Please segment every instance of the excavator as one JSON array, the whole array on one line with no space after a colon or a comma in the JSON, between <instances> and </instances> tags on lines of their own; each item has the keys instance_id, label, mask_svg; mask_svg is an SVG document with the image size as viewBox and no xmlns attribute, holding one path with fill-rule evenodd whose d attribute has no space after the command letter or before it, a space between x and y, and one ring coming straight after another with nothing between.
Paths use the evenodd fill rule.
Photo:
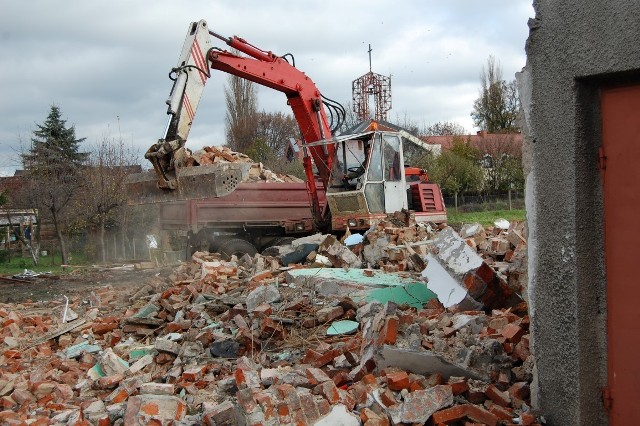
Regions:
<instances>
[{"instance_id":1,"label":"excavator","mask_svg":"<svg viewBox=\"0 0 640 426\"><path fill-rule=\"evenodd\" d=\"M169 73L173 84L167 103L169 119L164 136L149 148L145 156L153 165L153 171L130 176L128 186L130 204L228 196L243 181L248 171L248 164L231 163L185 167L185 145L206 83L212 77L211 70L216 70L246 79L284 93L300 130L307 190L314 221L318 230L337 232L369 228L390 213L411 209L417 222L446 222L446 212L439 186L429 181L425 170L409 167L404 165L403 148L409 142L429 150L428 144L405 131L389 130L375 121L364 124L356 134L340 135L337 131L344 118L344 109L337 103L323 96L311 78L297 68L292 54L280 56L256 47L238 36L226 37L210 30L205 19L190 24L178 63ZM220 40L234 50L230 51L212 45L214 40Z\"/></svg>"}]
</instances>

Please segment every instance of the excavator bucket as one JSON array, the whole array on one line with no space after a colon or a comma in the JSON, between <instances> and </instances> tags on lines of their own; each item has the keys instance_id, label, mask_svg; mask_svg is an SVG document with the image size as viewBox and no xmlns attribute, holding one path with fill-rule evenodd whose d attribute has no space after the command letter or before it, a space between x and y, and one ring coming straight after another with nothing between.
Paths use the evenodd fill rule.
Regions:
<instances>
[{"instance_id":1,"label":"excavator bucket","mask_svg":"<svg viewBox=\"0 0 640 426\"><path fill-rule=\"evenodd\" d=\"M155 171L151 171L129 175L126 181L127 197L129 205L156 203L192 199L219 197L224 197L233 191L241 182L247 178L251 165L247 163L223 163L221 164L205 165L190 167L185 167L177 170L177 188L173 190L160 189L158 185L158 176Z\"/></svg>"}]
</instances>

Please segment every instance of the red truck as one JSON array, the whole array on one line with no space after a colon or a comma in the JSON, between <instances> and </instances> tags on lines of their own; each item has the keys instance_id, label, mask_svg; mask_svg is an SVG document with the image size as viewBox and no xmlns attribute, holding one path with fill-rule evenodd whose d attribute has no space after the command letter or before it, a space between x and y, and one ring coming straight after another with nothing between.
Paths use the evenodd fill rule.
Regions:
<instances>
[{"instance_id":1,"label":"red truck","mask_svg":"<svg viewBox=\"0 0 640 426\"><path fill-rule=\"evenodd\" d=\"M224 197L166 202L159 204L159 217L161 229L167 231L187 231L187 256L196 250L203 250L222 253L227 256L245 253L252 255L270 246L283 244L295 238L310 234L316 230L305 183L260 182L262 183L240 183L233 192ZM326 203L326 199L321 197L320 202L323 207Z\"/></svg>"}]
</instances>

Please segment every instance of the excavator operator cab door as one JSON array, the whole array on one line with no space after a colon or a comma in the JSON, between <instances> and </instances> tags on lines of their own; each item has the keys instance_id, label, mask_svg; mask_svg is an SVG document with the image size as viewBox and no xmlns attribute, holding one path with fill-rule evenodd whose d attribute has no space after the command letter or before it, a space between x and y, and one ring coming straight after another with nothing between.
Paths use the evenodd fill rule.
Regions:
<instances>
[{"instance_id":1,"label":"excavator operator cab door","mask_svg":"<svg viewBox=\"0 0 640 426\"><path fill-rule=\"evenodd\" d=\"M365 186L365 196L370 213L392 213L407 208L407 201L405 177L404 172L402 146L400 137L392 133L385 133L379 132L373 137L367 165L367 176Z\"/></svg>"}]
</instances>

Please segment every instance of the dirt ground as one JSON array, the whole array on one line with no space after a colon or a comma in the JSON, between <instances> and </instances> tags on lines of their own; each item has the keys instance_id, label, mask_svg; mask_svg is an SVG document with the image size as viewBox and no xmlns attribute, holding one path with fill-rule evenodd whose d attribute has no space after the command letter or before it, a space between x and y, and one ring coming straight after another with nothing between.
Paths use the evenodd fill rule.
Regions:
<instances>
[{"instance_id":1,"label":"dirt ground","mask_svg":"<svg viewBox=\"0 0 640 426\"><path fill-rule=\"evenodd\" d=\"M162 278L168 276L172 268L155 268L142 270L123 270L111 269L99 270L93 269L77 270L55 277L34 278L28 282L15 282L0 280L0 303L16 303L58 300L63 300L65 295L70 298L77 296L82 299L89 296L92 292L104 287L110 287L115 290L121 289L130 292L137 288L142 287L150 279L154 277Z\"/></svg>"}]
</instances>

